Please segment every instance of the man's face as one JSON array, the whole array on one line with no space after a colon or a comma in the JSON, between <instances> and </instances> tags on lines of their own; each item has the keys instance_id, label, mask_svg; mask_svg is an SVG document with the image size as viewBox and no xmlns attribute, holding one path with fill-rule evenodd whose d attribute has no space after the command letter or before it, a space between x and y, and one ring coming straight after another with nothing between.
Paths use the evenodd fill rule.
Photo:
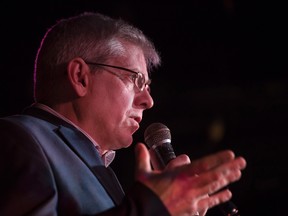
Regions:
<instances>
[{"instance_id":1,"label":"man's face","mask_svg":"<svg viewBox=\"0 0 288 216\"><path fill-rule=\"evenodd\" d=\"M125 148L131 145L133 133L139 128L139 124L142 119L143 111L152 107L153 105L153 100L149 92L146 88L142 91L137 88L131 78L132 73L130 72L115 68L101 66L91 78L91 87L87 99L87 115L85 121L85 129L95 140L100 146L102 151L111 150L115 150L121 148ZM131 45L127 45L124 50L124 54L120 58L111 59L104 64L118 66L143 73L147 82L148 76L145 60L141 49Z\"/></svg>"}]
</instances>

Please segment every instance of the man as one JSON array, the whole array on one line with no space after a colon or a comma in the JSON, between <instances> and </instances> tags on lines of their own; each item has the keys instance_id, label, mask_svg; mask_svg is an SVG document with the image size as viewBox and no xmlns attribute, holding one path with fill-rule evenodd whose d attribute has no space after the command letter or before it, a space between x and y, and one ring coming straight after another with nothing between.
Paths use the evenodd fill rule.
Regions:
<instances>
[{"instance_id":1,"label":"man","mask_svg":"<svg viewBox=\"0 0 288 216\"><path fill-rule=\"evenodd\" d=\"M109 165L114 158L115 150L128 147L132 142L132 135L138 129L143 115L143 111L153 106L153 100L150 94L148 71L160 65L160 58L152 42L138 29L121 20L114 19L97 13L85 13L59 21L47 31L41 43L35 60L34 83L34 94L35 102L20 115L11 116L0 119L1 157L0 162L1 180L1 198L0 215L126 215L204 215L207 210L230 199L232 194L228 189L218 192L230 183L239 179L246 163L242 157L235 158L234 153L230 151L223 151L191 163L187 155L181 155L171 161L163 171L154 171L151 166L149 152L143 143L138 143L135 149L136 159L136 176L134 187L125 193Z\"/></svg>"}]
</instances>

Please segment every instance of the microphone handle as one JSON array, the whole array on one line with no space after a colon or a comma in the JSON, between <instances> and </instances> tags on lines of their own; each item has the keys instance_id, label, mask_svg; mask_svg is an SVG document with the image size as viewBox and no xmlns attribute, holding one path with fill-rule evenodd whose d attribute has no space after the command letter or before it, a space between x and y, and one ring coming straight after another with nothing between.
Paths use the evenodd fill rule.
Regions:
<instances>
[{"instance_id":1,"label":"microphone handle","mask_svg":"<svg viewBox=\"0 0 288 216\"><path fill-rule=\"evenodd\" d=\"M231 201L228 201L219 205L218 206L218 207L223 214L225 216L240 216L239 210L238 209L235 204Z\"/></svg>"},{"instance_id":2,"label":"microphone handle","mask_svg":"<svg viewBox=\"0 0 288 216\"><path fill-rule=\"evenodd\" d=\"M166 142L166 143L157 146L153 146L149 149L151 160L152 162L153 160L153 165L154 169L159 170L163 170L169 162L170 161L175 158L176 158L173 148L170 142Z\"/></svg>"},{"instance_id":3,"label":"microphone handle","mask_svg":"<svg viewBox=\"0 0 288 216\"><path fill-rule=\"evenodd\" d=\"M163 170L170 160L174 159L176 156L174 152L173 148L170 142L165 143L154 148L153 147L149 149L150 155L153 162L153 167L158 170ZM236 205L231 201L228 201L219 205L218 206L218 207L224 216L240 216L239 211Z\"/></svg>"}]
</instances>

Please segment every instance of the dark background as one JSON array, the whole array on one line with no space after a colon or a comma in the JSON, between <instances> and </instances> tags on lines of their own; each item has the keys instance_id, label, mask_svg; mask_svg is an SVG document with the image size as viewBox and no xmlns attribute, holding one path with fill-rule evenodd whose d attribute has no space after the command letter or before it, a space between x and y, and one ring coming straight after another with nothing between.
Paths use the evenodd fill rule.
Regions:
<instances>
[{"instance_id":1,"label":"dark background","mask_svg":"<svg viewBox=\"0 0 288 216\"><path fill-rule=\"evenodd\" d=\"M20 113L24 107L32 103L32 79L34 59L40 41L47 28L58 19L79 13L85 10L101 12L114 17L121 17L143 30L154 42L162 56L163 64L152 76L152 92L155 102L155 107L145 113L142 128L135 135L135 141L142 141L145 128L152 122L162 122L170 128L172 135L172 143L177 154L186 153L193 159L226 148L234 150L236 154L244 156L248 163L241 180L231 185L233 193L233 202L238 205L242 216L259 215L285 215L286 205L285 197L287 193L287 129L288 111L287 52L286 31L287 25L284 7L273 2L229 0L198 0L183 2L117 1L68 0L54 1L31 3L27 1L12 1L1 3L1 83L0 87L1 97L0 116ZM124 188L128 189L132 183L134 158L133 147L127 149L119 150L116 158L112 165L115 169ZM209 215L220 215L217 209L211 209Z\"/></svg>"}]
</instances>

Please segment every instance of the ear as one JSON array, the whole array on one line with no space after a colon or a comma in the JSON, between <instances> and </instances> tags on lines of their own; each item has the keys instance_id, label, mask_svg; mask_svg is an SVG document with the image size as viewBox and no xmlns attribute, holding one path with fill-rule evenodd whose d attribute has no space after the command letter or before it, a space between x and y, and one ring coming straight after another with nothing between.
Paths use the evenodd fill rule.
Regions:
<instances>
[{"instance_id":1,"label":"ear","mask_svg":"<svg viewBox=\"0 0 288 216\"><path fill-rule=\"evenodd\" d=\"M67 70L68 78L72 87L75 91L76 94L81 97L81 96L85 96L88 91L88 87L90 74L90 70L88 66L84 61L82 58L74 58L68 63Z\"/></svg>"}]
</instances>

